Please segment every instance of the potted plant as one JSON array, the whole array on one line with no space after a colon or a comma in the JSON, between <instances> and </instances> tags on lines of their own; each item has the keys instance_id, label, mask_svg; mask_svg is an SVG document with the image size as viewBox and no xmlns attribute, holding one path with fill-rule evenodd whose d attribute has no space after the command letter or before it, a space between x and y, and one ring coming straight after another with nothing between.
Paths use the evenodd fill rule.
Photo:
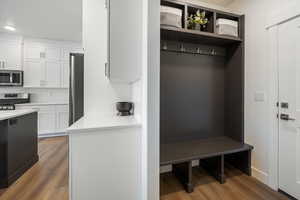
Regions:
<instances>
[{"instance_id":1,"label":"potted plant","mask_svg":"<svg viewBox=\"0 0 300 200\"><path fill-rule=\"evenodd\" d=\"M206 12L204 11L197 10L196 14L191 14L188 18L188 28L190 29L203 31L206 27L207 23L209 22L207 18L206 17Z\"/></svg>"}]
</instances>

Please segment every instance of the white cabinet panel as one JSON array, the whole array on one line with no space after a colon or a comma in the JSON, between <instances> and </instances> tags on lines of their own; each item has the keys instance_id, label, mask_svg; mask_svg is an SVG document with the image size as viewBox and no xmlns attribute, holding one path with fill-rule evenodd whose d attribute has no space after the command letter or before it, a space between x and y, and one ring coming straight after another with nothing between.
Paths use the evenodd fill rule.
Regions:
<instances>
[{"instance_id":1,"label":"white cabinet panel","mask_svg":"<svg viewBox=\"0 0 300 200\"><path fill-rule=\"evenodd\" d=\"M24 87L40 87L45 85L45 78L44 63L38 60L34 61L34 60L29 61L29 60L24 62Z\"/></svg>"},{"instance_id":2,"label":"white cabinet panel","mask_svg":"<svg viewBox=\"0 0 300 200\"><path fill-rule=\"evenodd\" d=\"M45 64L46 83L46 86L49 87L57 88L60 87L60 76L61 66L60 62L48 61L46 61Z\"/></svg>"},{"instance_id":3,"label":"white cabinet panel","mask_svg":"<svg viewBox=\"0 0 300 200\"><path fill-rule=\"evenodd\" d=\"M41 46L35 45L25 45L24 48L24 58L25 60L30 59L39 59L43 57L44 57L43 53L45 50L46 49Z\"/></svg>"},{"instance_id":4,"label":"white cabinet panel","mask_svg":"<svg viewBox=\"0 0 300 200\"><path fill-rule=\"evenodd\" d=\"M143 17L143 5L141 0L122 1L114 0L110 0L110 15L109 23L110 21L109 40L109 55L108 60L110 69L109 70L109 77L111 81L129 83L136 81L141 77L143 50L142 46L143 44L143 25L142 21ZM122 19L122 23L120 23L120 19Z\"/></svg>"},{"instance_id":5,"label":"white cabinet panel","mask_svg":"<svg viewBox=\"0 0 300 200\"><path fill-rule=\"evenodd\" d=\"M24 87L36 87L41 88L45 87L52 88L69 88L69 53L83 53L83 49L79 47L70 45L66 43L56 41L50 42L51 41L44 42L38 41L40 42L25 41L24 48L24 62L26 66L24 69L24 73L26 78L25 82ZM38 62L40 62L40 68L38 68Z\"/></svg>"},{"instance_id":6,"label":"white cabinet panel","mask_svg":"<svg viewBox=\"0 0 300 200\"><path fill-rule=\"evenodd\" d=\"M47 60L58 61L61 59L61 48L57 47L46 47L45 52L45 57Z\"/></svg>"},{"instance_id":7,"label":"white cabinet panel","mask_svg":"<svg viewBox=\"0 0 300 200\"><path fill-rule=\"evenodd\" d=\"M56 130L57 128L57 132L65 132L69 125L69 111L68 106L61 105L63 106L56 106L57 123L56 123L57 125Z\"/></svg>"},{"instance_id":8,"label":"white cabinet panel","mask_svg":"<svg viewBox=\"0 0 300 200\"><path fill-rule=\"evenodd\" d=\"M39 112L38 113L38 122L39 134L55 133L56 121L56 117L55 112L51 111L41 111Z\"/></svg>"},{"instance_id":9,"label":"white cabinet panel","mask_svg":"<svg viewBox=\"0 0 300 200\"><path fill-rule=\"evenodd\" d=\"M1 69L10 70L21 70L21 51L22 45L17 43L1 41L0 44L0 61L3 62L4 62L4 68Z\"/></svg>"},{"instance_id":10,"label":"white cabinet panel","mask_svg":"<svg viewBox=\"0 0 300 200\"><path fill-rule=\"evenodd\" d=\"M62 62L61 73L61 87L66 88L70 87L69 86L69 81L70 71L69 62L64 62L63 64Z\"/></svg>"}]
</instances>

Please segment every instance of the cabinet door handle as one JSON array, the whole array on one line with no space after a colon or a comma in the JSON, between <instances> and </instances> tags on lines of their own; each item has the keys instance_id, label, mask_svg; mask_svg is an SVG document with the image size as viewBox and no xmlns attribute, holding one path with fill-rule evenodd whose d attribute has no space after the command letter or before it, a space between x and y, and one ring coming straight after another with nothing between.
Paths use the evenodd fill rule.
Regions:
<instances>
[{"instance_id":1,"label":"cabinet door handle","mask_svg":"<svg viewBox=\"0 0 300 200\"><path fill-rule=\"evenodd\" d=\"M16 119L10 119L9 121L9 125L11 125L12 126L17 124L18 122L18 120Z\"/></svg>"},{"instance_id":2,"label":"cabinet door handle","mask_svg":"<svg viewBox=\"0 0 300 200\"><path fill-rule=\"evenodd\" d=\"M44 52L40 52L40 58L45 58L46 57L46 53Z\"/></svg>"},{"instance_id":3,"label":"cabinet door handle","mask_svg":"<svg viewBox=\"0 0 300 200\"><path fill-rule=\"evenodd\" d=\"M107 46L107 62L105 64L105 74L107 78L110 78L110 59L111 43L111 39L110 35L111 29L110 31L111 25L110 27L111 16L110 5L111 7L110 2L110 0L106 0L105 2L107 10L107 36L108 38L107 43L108 41Z\"/></svg>"},{"instance_id":4,"label":"cabinet door handle","mask_svg":"<svg viewBox=\"0 0 300 200\"><path fill-rule=\"evenodd\" d=\"M108 78L110 78L110 68L109 63L105 63L105 76Z\"/></svg>"}]
</instances>

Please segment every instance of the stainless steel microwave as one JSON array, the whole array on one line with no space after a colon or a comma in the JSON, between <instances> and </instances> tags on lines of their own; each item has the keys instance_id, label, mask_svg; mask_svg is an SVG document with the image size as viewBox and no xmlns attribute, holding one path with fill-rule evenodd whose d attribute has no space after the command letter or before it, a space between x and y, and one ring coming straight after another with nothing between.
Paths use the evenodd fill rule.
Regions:
<instances>
[{"instance_id":1,"label":"stainless steel microwave","mask_svg":"<svg viewBox=\"0 0 300 200\"><path fill-rule=\"evenodd\" d=\"M0 86L23 86L23 71L15 70L0 70Z\"/></svg>"}]
</instances>

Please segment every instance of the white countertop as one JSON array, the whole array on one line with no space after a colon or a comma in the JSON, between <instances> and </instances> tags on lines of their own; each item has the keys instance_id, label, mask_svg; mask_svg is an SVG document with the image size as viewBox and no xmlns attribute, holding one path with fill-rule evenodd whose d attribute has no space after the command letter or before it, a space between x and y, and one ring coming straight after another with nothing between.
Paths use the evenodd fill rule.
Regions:
<instances>
[{"instance_id":1,"label":"white countertop","mask_svg":"<svg viewBox=\"0 0 300 200\"><path fill-rule=\"evenodd\" d=\"M6 120L12 118L18 117L24 115L36 112L38 111L34 109L19 109L21 110L16 110L4 111L0 111L0 121L2 120Z\"/></svg>"},{"instance_id":2,"label":"white countertop","mask_svg":"<svg viewBox=\"0 0 300 200\"><path fill-rule=\"evenodd\" d=\"M141 123L132 116L126 117L107 115L103 116L85 116L80 119L67 129L68 134L77 133L82 133L95 131L100 130L105 130L116 129L132 127L137 127L141 126Z\"/></svg>"},{"instance_id":3,"label":"white countertop","mask_svg":"<svg viewBox=\"0 0 300 200\"><path fill-rule=\"evenodd\" d=\"M66 102L30 102L32 103L17 104L15 105L18 106L40 106L55 105L67 105L70 103Z\"/></svg>"}]
</instances>

